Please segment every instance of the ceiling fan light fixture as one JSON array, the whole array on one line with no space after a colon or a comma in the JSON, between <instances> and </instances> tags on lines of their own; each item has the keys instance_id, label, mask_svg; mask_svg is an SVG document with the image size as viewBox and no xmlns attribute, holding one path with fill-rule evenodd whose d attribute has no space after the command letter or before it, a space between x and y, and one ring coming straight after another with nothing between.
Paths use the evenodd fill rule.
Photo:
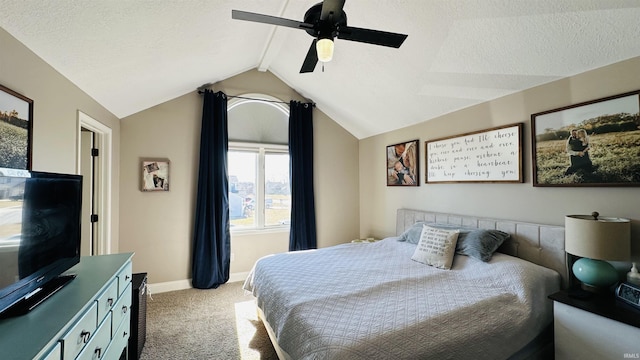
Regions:
<instances>
[{"instance_id":1,"label":"ceiling fan light fixture","mask_svg":"<svg viewBox=\"0 0 640 360\"><path fill-rule=\"evenodd\" d=\"M316 43L316 47L318 60L321 62L328 62L332 60L334 48L334 43L332 39L328 38L321 38Z\"/></svg>"}]
</instances>

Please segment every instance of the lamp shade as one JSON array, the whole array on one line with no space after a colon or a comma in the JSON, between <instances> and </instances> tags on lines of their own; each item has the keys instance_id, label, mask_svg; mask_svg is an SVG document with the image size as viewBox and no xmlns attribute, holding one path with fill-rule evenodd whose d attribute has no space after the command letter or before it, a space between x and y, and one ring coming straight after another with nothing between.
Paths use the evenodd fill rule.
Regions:
<instances>
[{"instance_id":1,"label":"lamp shade","mask_svg":"<svg viewBox=\"0 0 640 360\"><path fill-rule=\"evenodd\" d=\"M603 217L598 217L596 212L594 215L567 215L565 218L565 248L566 252L577 256L594 259L613 261L628 261L630 256L630 235L631 225L630 220L621 218Z\"/></svg>"},{"instance_id":2,"label":"lamp shade","mask_svg":"<svg viewBox=\"0 0 640 360\"><path fill-rule=\"evenodd\" d=\"M332 60L333 53L334 49L334 42L329 38L322 38L317 41L316 46L317 56L319 61L324 62L328 62Z\"/></svg>"}]
</instances>

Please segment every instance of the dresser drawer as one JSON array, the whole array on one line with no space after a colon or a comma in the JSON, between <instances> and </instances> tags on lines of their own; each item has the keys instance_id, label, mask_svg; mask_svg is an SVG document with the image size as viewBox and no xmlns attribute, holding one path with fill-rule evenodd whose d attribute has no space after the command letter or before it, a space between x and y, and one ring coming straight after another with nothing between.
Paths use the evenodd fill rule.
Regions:
<instances>
[{"instance_id":1,"label":"dresser drawer","mask_svg":"<svg viewBox=\"0 0 640 360\"><path fill-rule=\"evenodd\" d=\"M78 360L96 360L105 358L105 354L111 340L111 323L112 325L111 313L108 313L104 320L103 320L93 336L81 352L77 359Z\"/></svg>"},{"instance_id":2,"label":"dresser drawer","mask_svg":"<svg viewBox=\"0 0 640 360\"><path fill-rule=\"evenodd\" d=\"M97 303L94 301L89 308L84 314L67 332L61 339L61 342L63 346L63 359L75 359L76 357L90 339L90 338L94 333L97 327Z\"/></svg>"},{"instance_id":3,"label":"dresser drawer","mask_svg":"<svg viewBox=\"0 0 640 360\"><path fill-rule=\"evenodd\" d=\"M118 359L127 345L130 335L130 313L129 310L118 328L114 332L112 338L111 344L110 344L106 354L105 359Z\"/></svg>"},{"instance_id":4,"label":"dresser drawer","mask_svg":"<svg viewBox=\"0 0 640 360\"><path fill-rule=\"evenodd\" d=\"M129 315L131 306L132 296L132 292L131 285L128 285L125 290L121 297L117 301L112 310L113 316L113 330L117 329L122 321Z\"/></svg>"},{"instance_id":5,"label":"dresser drawer","mask_svg":"<svg viewBox=\"0 0 640 360\"><path fill-rule=\"evenodd\" d=\"M54 348L50 350L47 354L42 357L41 360L60 360L61 358L61 345L59 341L54 347Z\"/></svg>"},{"instance_id":6,"label":"dresser drawer","mask_svg":"<svg viewBox=\"0 0 640 360\"><path fill-rule=\"evenodd\" d=\"M131 283L132 277L132 265L130 261L118 274L117 276L118 282L118 294L122 296L122 294L129 283Z\"/></svg>"},{"instance_id":7,"label":"dresser drawer","mask_svg":"<svg viewBox=\"0 0 640 360\"><path fill-rule=\"evenodd\" d=\"M107 288L97 299L98 318L100 322L110 311L117 300L119 295L118 290L118 280L114 279Z\"/></svg>"}]
</instances>

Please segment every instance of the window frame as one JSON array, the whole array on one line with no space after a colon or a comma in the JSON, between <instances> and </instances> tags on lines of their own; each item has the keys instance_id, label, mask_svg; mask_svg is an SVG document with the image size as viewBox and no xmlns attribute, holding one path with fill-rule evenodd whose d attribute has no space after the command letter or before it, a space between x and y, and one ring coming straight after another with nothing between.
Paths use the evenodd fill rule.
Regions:
<instances>
[{"instance_id":1,"label":"window frame","mask_svg":"<svg viewBox=\"0 0 640 360\"><path fill-rule=\"evenodd\" d=\"M254 232L258 233L280 231L290 231L290 224L265 225L266 196L265 181L266 177L265 172L265 156L268 154L285 154L289 155L289 150L288 145L261 143L257 143L233 141L229 141L228 146L227 153L233 151L240 152L245 151L257 154L256 169L256 182L255 186L256 190L256 194L254 216L254 226L250 227L246 226L240 227L230 227L231 233L249 233ZM289 168L289 183L291 177Z\"/></svg>"}]
</instances>

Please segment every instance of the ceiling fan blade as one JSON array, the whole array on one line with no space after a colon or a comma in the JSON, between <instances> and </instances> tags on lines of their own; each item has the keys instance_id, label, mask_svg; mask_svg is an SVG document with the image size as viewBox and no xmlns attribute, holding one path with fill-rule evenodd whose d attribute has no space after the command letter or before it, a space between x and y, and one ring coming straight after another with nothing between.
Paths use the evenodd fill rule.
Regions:
<instances>
[{"instance_id":1,"label":"ceiling fan blade","mask_svg":"<svg viewBox=\"0 0 640 360\"><path fill-rule=\"evenodd\" d=\"M313 29L313 24L310 24L293 20L278 17L255 13L237 10L232 10L232 19L243 20L287 27L305 29Z\"/></svg>"},{"instance_id":2,"label":"ceiling fan blade","mask_svg":"<svg viewBox=\"0 0 640 360\"><path fill-rule=\"evenodd\" d=\"M335 19L343 12L343 7L346 0L325 0L322 4L322 8L320 18L322 20L327 20L329 16L333 11Z\"/></svg>"},{"instance_id":3,"label":"ceiling fan blade","mask_svg":"<svg viewBox=\"0 0 640 360\"><path fill-rule=\"evenodd\" d=\"M313 72L315 68L318 61L316 46L317 39L314 39L309 49L302 66L300 73L304 73Z\"/></svg>"},{"instance_id":4,"label":"ceiling fan blade","mask_svg":"<svg viewBox=\"0 0 640 360\"><path fill-rule=\"evenodd\" d=\"M407 37L408 35L368 29L345 26L340 28L337 37L341 39L372 44L391 47L399 48Z\"/></svg>"}]
</instances>

